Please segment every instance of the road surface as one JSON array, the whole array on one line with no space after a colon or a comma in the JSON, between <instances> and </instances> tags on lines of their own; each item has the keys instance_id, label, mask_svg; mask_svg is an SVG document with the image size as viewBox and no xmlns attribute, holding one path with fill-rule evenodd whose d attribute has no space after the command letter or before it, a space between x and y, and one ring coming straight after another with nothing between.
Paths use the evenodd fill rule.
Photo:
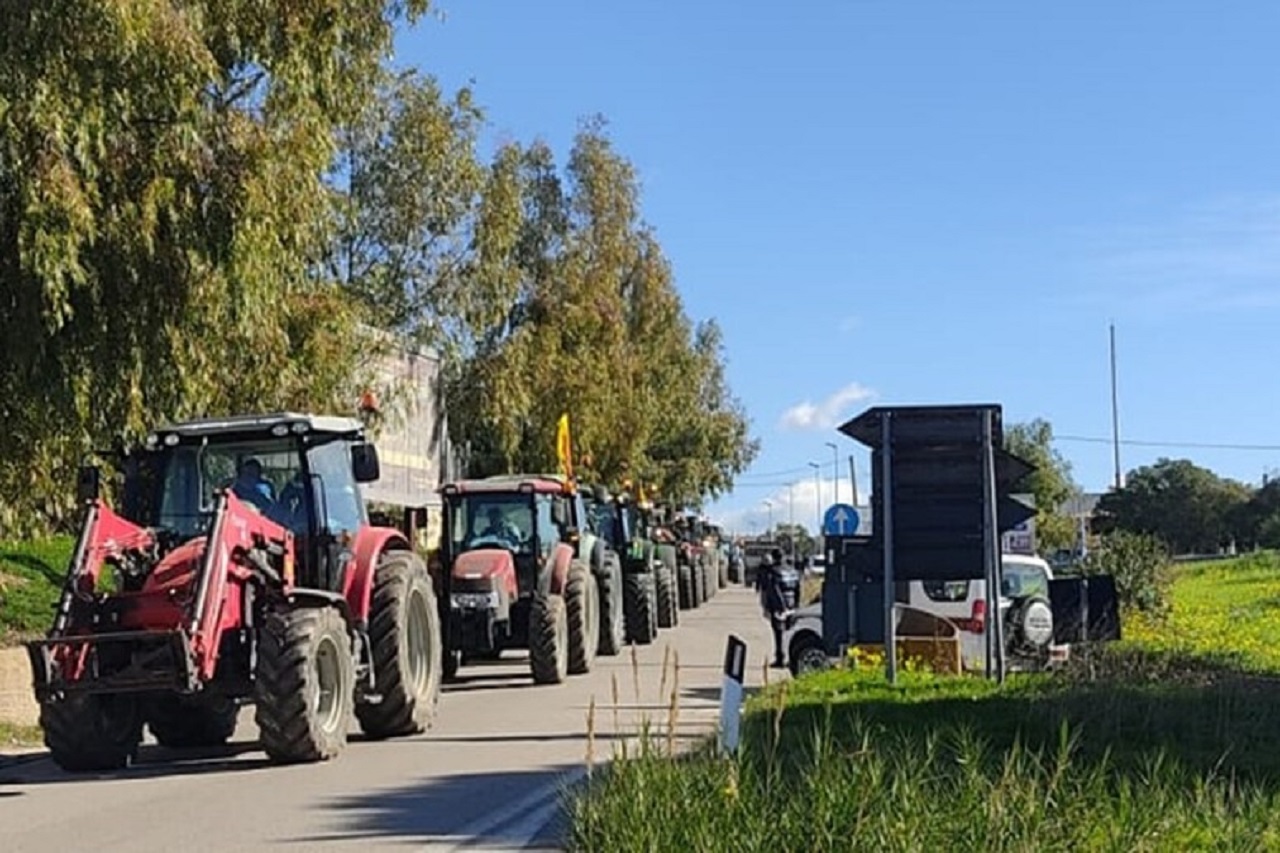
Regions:
<instances>
[{"instance_id":1,"label":"road surface","mask_svg":"<svg viewBox=\"0 0 1280 853\"><path fill-rule=\"evenodd\" d=\"M244 710L234 743L214 753L168 752L155 745L144 747L138 763L127 771L91 778L64 774L45 759L0 766L0 849L6 852L93 849L95 853L160 851L249 850L271 846L292 850L390 850L474 847L493 849L555 849L564 829L560 792L583 777L590 751L598 765L611 757L615 745L635 735L646 718L665 740L673 691L680 701L671 736L685 742L715 725L726 637L733 632L748 642L747 687L762 682L772 643L752 592L731 586L695 611L683 611L679 628L661 632L655 644L597 660L592 672L556 686L533 686L522 654L512 652L500 662L463 668L458 683L446 686L436 727L421 737L375 742L354 741L338 759L321 764L273 767L256 748L251 709ZM594 738L588 738L588 721L594 701Z\"/></svg>"}]
</instances>

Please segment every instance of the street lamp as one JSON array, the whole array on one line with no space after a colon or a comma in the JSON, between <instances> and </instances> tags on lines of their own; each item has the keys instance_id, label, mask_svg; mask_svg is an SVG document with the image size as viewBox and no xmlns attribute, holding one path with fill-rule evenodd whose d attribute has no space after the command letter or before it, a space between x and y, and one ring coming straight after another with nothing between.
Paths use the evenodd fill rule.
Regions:
<instances>
[{"instance_id":1,"label":"street lamp","mask_svg":"<svg viewBox=\"0 0 1280 853\"><path fill-rule=\"evenodd\" d=\"M789 511L790 550L793 565L796 557L796 547L797 529L795 524L794 509L794 491L795 483L790 483L788 487Z\"/></svg>"},{"instance_id":2,"label":"street lamp","mask_svg":"<svg viewBox=\"0 0 1280 853\"><path fill-rule=\"evenodd\" d=\"M833 471L834 493L833 503L839 504L839 483L840 479L838 446L833 442L828 441L824 443L833 450Z\"/></svg>"},{"instance_id":3,"label":"street lamp","mask_svg":"<svg viewBox=\"0 0 1280 853\"><path fill-rule=\"evenodd\" d=\"M816 499L816 522L815 537L821 536L822 530L822 525L821 521L822 517L821 482L821 467L818 463L810 462L807 464L814 469L815 473Z\"/></svg>"}]
</instances>

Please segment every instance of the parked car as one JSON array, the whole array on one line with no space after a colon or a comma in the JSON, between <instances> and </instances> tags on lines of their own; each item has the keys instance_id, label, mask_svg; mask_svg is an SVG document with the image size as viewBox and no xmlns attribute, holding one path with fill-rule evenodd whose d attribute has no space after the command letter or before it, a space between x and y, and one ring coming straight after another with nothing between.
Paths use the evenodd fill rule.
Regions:
<instances>
[{"instance_id":1,"label":"parked car","mask_svg":"<svg viewBox=\"0 0 1280 853\"><path fill-rule=\"evenodd\" d=\"M999 607L1005 630L1006 659L1011 669L1037 669L1061 664L1069 658L1070 646L1053 644L1053 620L1049 597L1049 581L1054 577L1047 563L1038 557L1007 554L1002 559L1002 586ZM899 589L898 603L953 622L959 630L962 667L971 672L985 669L985 632L988 628L985 580L959 580L955 581L913 581L902 584ZM790 620L784 642L792 674L823 668L829 664L823 641L821 600L796 611Z\"/></svg>"}]
</instances>

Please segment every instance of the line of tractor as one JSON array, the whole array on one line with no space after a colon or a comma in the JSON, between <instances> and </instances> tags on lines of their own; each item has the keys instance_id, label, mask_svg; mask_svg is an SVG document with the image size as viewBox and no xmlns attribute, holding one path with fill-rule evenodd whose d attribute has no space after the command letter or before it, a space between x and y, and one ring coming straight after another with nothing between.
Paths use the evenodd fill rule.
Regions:
<instances>
[{"instance_id":1,"label":"line of tractor","mask_svg":"<svg viewBox=\"0 0 1280 853\"><path fill-rule=\"evenodd\" d=\"M443 684L470 663L526 649L532 682L551 685L590 670L598 656L618 655L628 643L647 644L731 581L727 548L716 529L690 513L652 506L629 495L542 472L457 481L443 485L443 528L437 561L430 566L414 546L412 530L372 523L360 487L379 478L378 454L357 419L285 413L192 421L156 429L143 443L112 452L119 481L117 508L107 505L98 466L81 468L77 489L84 521L49 632L28 646L44 738L54 761L67 771L107 771L133 763L146 730L162 745L181 748L218 746L232 737L241 706L252 704L263 751L277 763L330 760L344 749L353 726L376 739L419 734L433 725Z\"/></svg>"}]
</instances>

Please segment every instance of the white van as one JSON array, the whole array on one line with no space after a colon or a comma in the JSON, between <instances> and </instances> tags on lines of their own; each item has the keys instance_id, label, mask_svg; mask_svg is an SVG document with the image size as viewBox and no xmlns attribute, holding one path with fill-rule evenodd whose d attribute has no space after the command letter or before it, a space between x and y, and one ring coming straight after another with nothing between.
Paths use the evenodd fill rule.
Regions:
<instances>
[{"instance_id":1,"label":"white van","mask_svg":"<svg viewBox=\"0 0 1280 853\"><path fill-rule=\"evenodd\" d=\"M1030 555L1004 554L1002 558L1002 582L999 608L1003 617L1008 658L1012 668L1042 667L1060 664L1069 658L1069 646L1052 643L1053 621L1048 585L1054 574L1044 559ZM908 584L908 605L952 621L960 630L962 664L965 669L981 670L985 668L986 646L985 632L988 626L985 580L913 581Z\"/></svg>"},{"instance_id":2,"label":"white van","mask_svg":"<svg viewBox=\"0 0 1280 853\"><path fill-rule=\"evenodd\" d=\"M1005 619L1005 639L1009 669L1039 668L1061 664L1069 658L1070 646L1053 644L1053 620L1049 594L1052 571L1044 560L1033 556L1006 554L1002 556L1002 585L999 608ZM966 670L981 671L985 670L985 632L988 626L984 580L912 581L898 587L898 603L948 620L959 628L962 664ZM784 643L792 673L821 668L827 664L822 642L822 603L818 601L797 611L790 622Z\"/></svg>"}]
</instances>

